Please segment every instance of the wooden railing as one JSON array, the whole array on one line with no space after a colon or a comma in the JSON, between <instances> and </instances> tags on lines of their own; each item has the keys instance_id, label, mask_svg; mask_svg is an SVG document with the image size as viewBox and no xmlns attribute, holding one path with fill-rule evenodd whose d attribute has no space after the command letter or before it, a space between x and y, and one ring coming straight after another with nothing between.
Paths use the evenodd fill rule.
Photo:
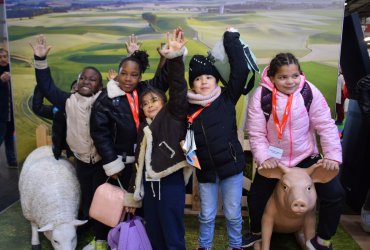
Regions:
<instances>
[{"instance_id":1,"label":"wooden railing","mask_svg":"<svg viewBox=\"0 0 370 250\"><path fill-rule=\"evenodd\" d=\"M186 194L186 198L185 203L186 207L185 212L187 214L197 214L200 210L200 198L198 190L198 182L195 173L195 169L193 173L192 184L192 194ZM52 144L49 128L44 124L40 124L36 129L36 142L37 148L44 145L48 145ZM238 132L239 139L242 144L244 151L250 151L250 146L248 140L244 139L244 135L243 132ZM244 177L243 182L243 189L249 190L252 182L250 178ZM219 193L218 206L218 214L222 214L222 201ZM247 203L247 197L243 195L242 200L242 207L244 211L246 211ZM256 169L256 164L253 159L253 168L252 166L253 171L252 176L254 176Z\"/></svg>"}]
</instances>

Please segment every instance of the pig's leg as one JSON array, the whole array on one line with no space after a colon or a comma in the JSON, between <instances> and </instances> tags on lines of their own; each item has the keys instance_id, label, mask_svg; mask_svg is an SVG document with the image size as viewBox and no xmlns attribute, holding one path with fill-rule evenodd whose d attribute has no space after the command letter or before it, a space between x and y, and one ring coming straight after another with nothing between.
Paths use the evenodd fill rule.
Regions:
<instances>
[{"instance_id":1,"label":"pig's leg","mask_svg":"<svg viewBox=\"0 0 370 250\"><path fill-rule=\"evenodd\" d=\"M315 207L312 211L308 212L305 218L303 228L303 230L306 243L309 239L310 240L315 237L316 223L316 212L315 214L316 209Z\"/></svg>"},{"instance_id":2,"label":"pig's leg","mask_svg":"<svg viewBox=\"0 0 370 250\"><path fill-rule=\"evenodd\" d=\"M37 250L41 249L40 244L39 238L38 229L37 225L35 223L31 223L32 236L31 241L32 246L32 250Z\"/></svg>"},{"instance_id":3,"label":"pig's leg","mask_svg":"<svg viewBox=\"0 0 370 250\"><path fill-rule=\"evenodd\" d=\"M266 214L262 217L262 250L269 250L270 248L270 244L273 228L274 222L273 217Z\"/></svg>"}]
</instances>

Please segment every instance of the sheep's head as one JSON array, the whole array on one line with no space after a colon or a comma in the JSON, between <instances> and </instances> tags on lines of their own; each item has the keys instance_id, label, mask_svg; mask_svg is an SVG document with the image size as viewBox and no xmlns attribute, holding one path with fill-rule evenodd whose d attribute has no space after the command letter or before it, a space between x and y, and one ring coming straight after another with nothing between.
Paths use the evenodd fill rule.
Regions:
<instances>
[{"instance_id":1,"label":"sheep's head","mask_svg":"<svg viewBox=\"0 0 370 250\"><path fill-rule=\"evenodd\" d=\"M77 244L77 240L76 227L84 224L88 221L74 220L73 221L66 223L61 224L59 225L55 225L49 224L43 227L38 230L39 232L43 232L48 240L50 240L50 241L52 245L55 250L73 250L76 248Z\"/></svg>"}]
</instances>

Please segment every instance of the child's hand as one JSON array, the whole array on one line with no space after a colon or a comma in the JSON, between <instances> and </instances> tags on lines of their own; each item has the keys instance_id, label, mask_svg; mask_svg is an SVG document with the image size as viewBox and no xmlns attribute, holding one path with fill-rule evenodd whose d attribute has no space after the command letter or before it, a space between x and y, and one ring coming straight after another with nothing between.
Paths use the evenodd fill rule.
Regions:
<instances>
[{"instance_id":1,"label":"child's hand","mask_svg":"<svg viewBox=\"0 0 370 250\"><path fill-rule=\"evenodd\" d=\"M129 36L127 41L125 42L125 46L128 54L130 55L134 53L136 51L140 49L140 42L138 42L138 37L133 34Z\"/></svg>"},{"instance_id":2,"label":"child's hand","mask_svg":"<svg viewBox=\"0 0 370 250\"><path fill-rule=\"evenodd\" d=\"M179 51L185 46L186 42L184 38L184 33L180 27L179 27L173 30L173 32L172 37L168 31L167 34L167 43L164 49L163 47L160 53L164 55L165 55Z\"/></svg>"},{"instance_id":3,"label":"child's hand","mask_svg":"<svg viewBox=\"0 0 370 250\"><path fill-rule=\"evenodd\" d=\"M270 158L266 160L261 164L260 168L261 167L266 169L270 169L278 167L279 163L278 159L274 158Z\"/></svg>"},{"instance_id":4,"label":"child's hand","mask_svg":"<svg viewBox=\"0 0 370 250\"><path fill-rule=\"evenodd\" d=\"M323 158L325 159L321 159L316 163L322 163L322 167L325 169L330 170L338 170L339 168L339 164L338 162L333 160L327 159Z\"/></svg>"},{"instance_id":5,"label":"child's hand","mask_svg":"<svg viewBox=\"0 0 370 250\"><path fill-rule=\"evenodd\" d=\"M161 58L163 58L165 56L162 51L162 47L163 49L166 44L164 43L160 43L160 45L161 46L157 47L157 51Z\"/></svg>"},{"instance_id":6,"label":"child's hand","mask_svg":"<svg viewBox=\"0 0 370 250\"><path fill-rule=\"evenodd\" d=\"M113 69L109 69L107 78L109 82L111 80L116 80L117 74L117 72Z\"/></svg>"},{"instance_id":7,"label":"child's hand","mask_svg":"<svg viewBox=\"0 0 370 250\"><path fill-rule=\"evenodd\" d=\"M39 57L46 57L48 54L51 48L51 46L47 46L46 42L46 38L42 34L37 36L36 43L35 45L32 45L32 43L29 43L33 50L35 55Z\"/></svg>"},{"instance_id":8,"label":"child's hand","mask_svg":"<svg viewBox=\"0 0 370 250\"><path fill-rule=\"evenodd\" d=\"M132 207L125 207L126 214L127 213L129 213L134 214L136 210L136 208Z\"/></svg>"}]
</instances>

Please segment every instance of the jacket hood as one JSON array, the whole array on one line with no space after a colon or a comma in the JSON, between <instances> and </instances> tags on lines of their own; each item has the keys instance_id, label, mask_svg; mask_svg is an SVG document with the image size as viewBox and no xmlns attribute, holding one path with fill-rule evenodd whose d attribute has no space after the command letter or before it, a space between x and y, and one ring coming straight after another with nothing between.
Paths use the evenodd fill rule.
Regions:
<instances>
[{"instance_id":1,"label":"jacket hood","mask_svg":"<svg viewBox=\"0 0 370 250\"><path fill-rule=\"evenodd\" d=\"M269 77L267 76L267 72L269 68L269 66L266 66L263 71L261 75L261 78L260 85L265 87L272 91L274 85L271 81ZM303 86L306 80L305 76L302 72L301 77L301 79L298 90L299 88L300 90Z\"/></svg>"},{"instance_id":2,"label":"jacket hood","mask_svg":"<svg viewBox=\"0 0 370 250\"><path fill-rule=\"evenodd\" d=\"M107 93L109 98L114 98L120 96L122 96L126 94L119 86L119 84L118 82L114 80L110 80L107 84Z\"/></svg>"}]
</instances>

